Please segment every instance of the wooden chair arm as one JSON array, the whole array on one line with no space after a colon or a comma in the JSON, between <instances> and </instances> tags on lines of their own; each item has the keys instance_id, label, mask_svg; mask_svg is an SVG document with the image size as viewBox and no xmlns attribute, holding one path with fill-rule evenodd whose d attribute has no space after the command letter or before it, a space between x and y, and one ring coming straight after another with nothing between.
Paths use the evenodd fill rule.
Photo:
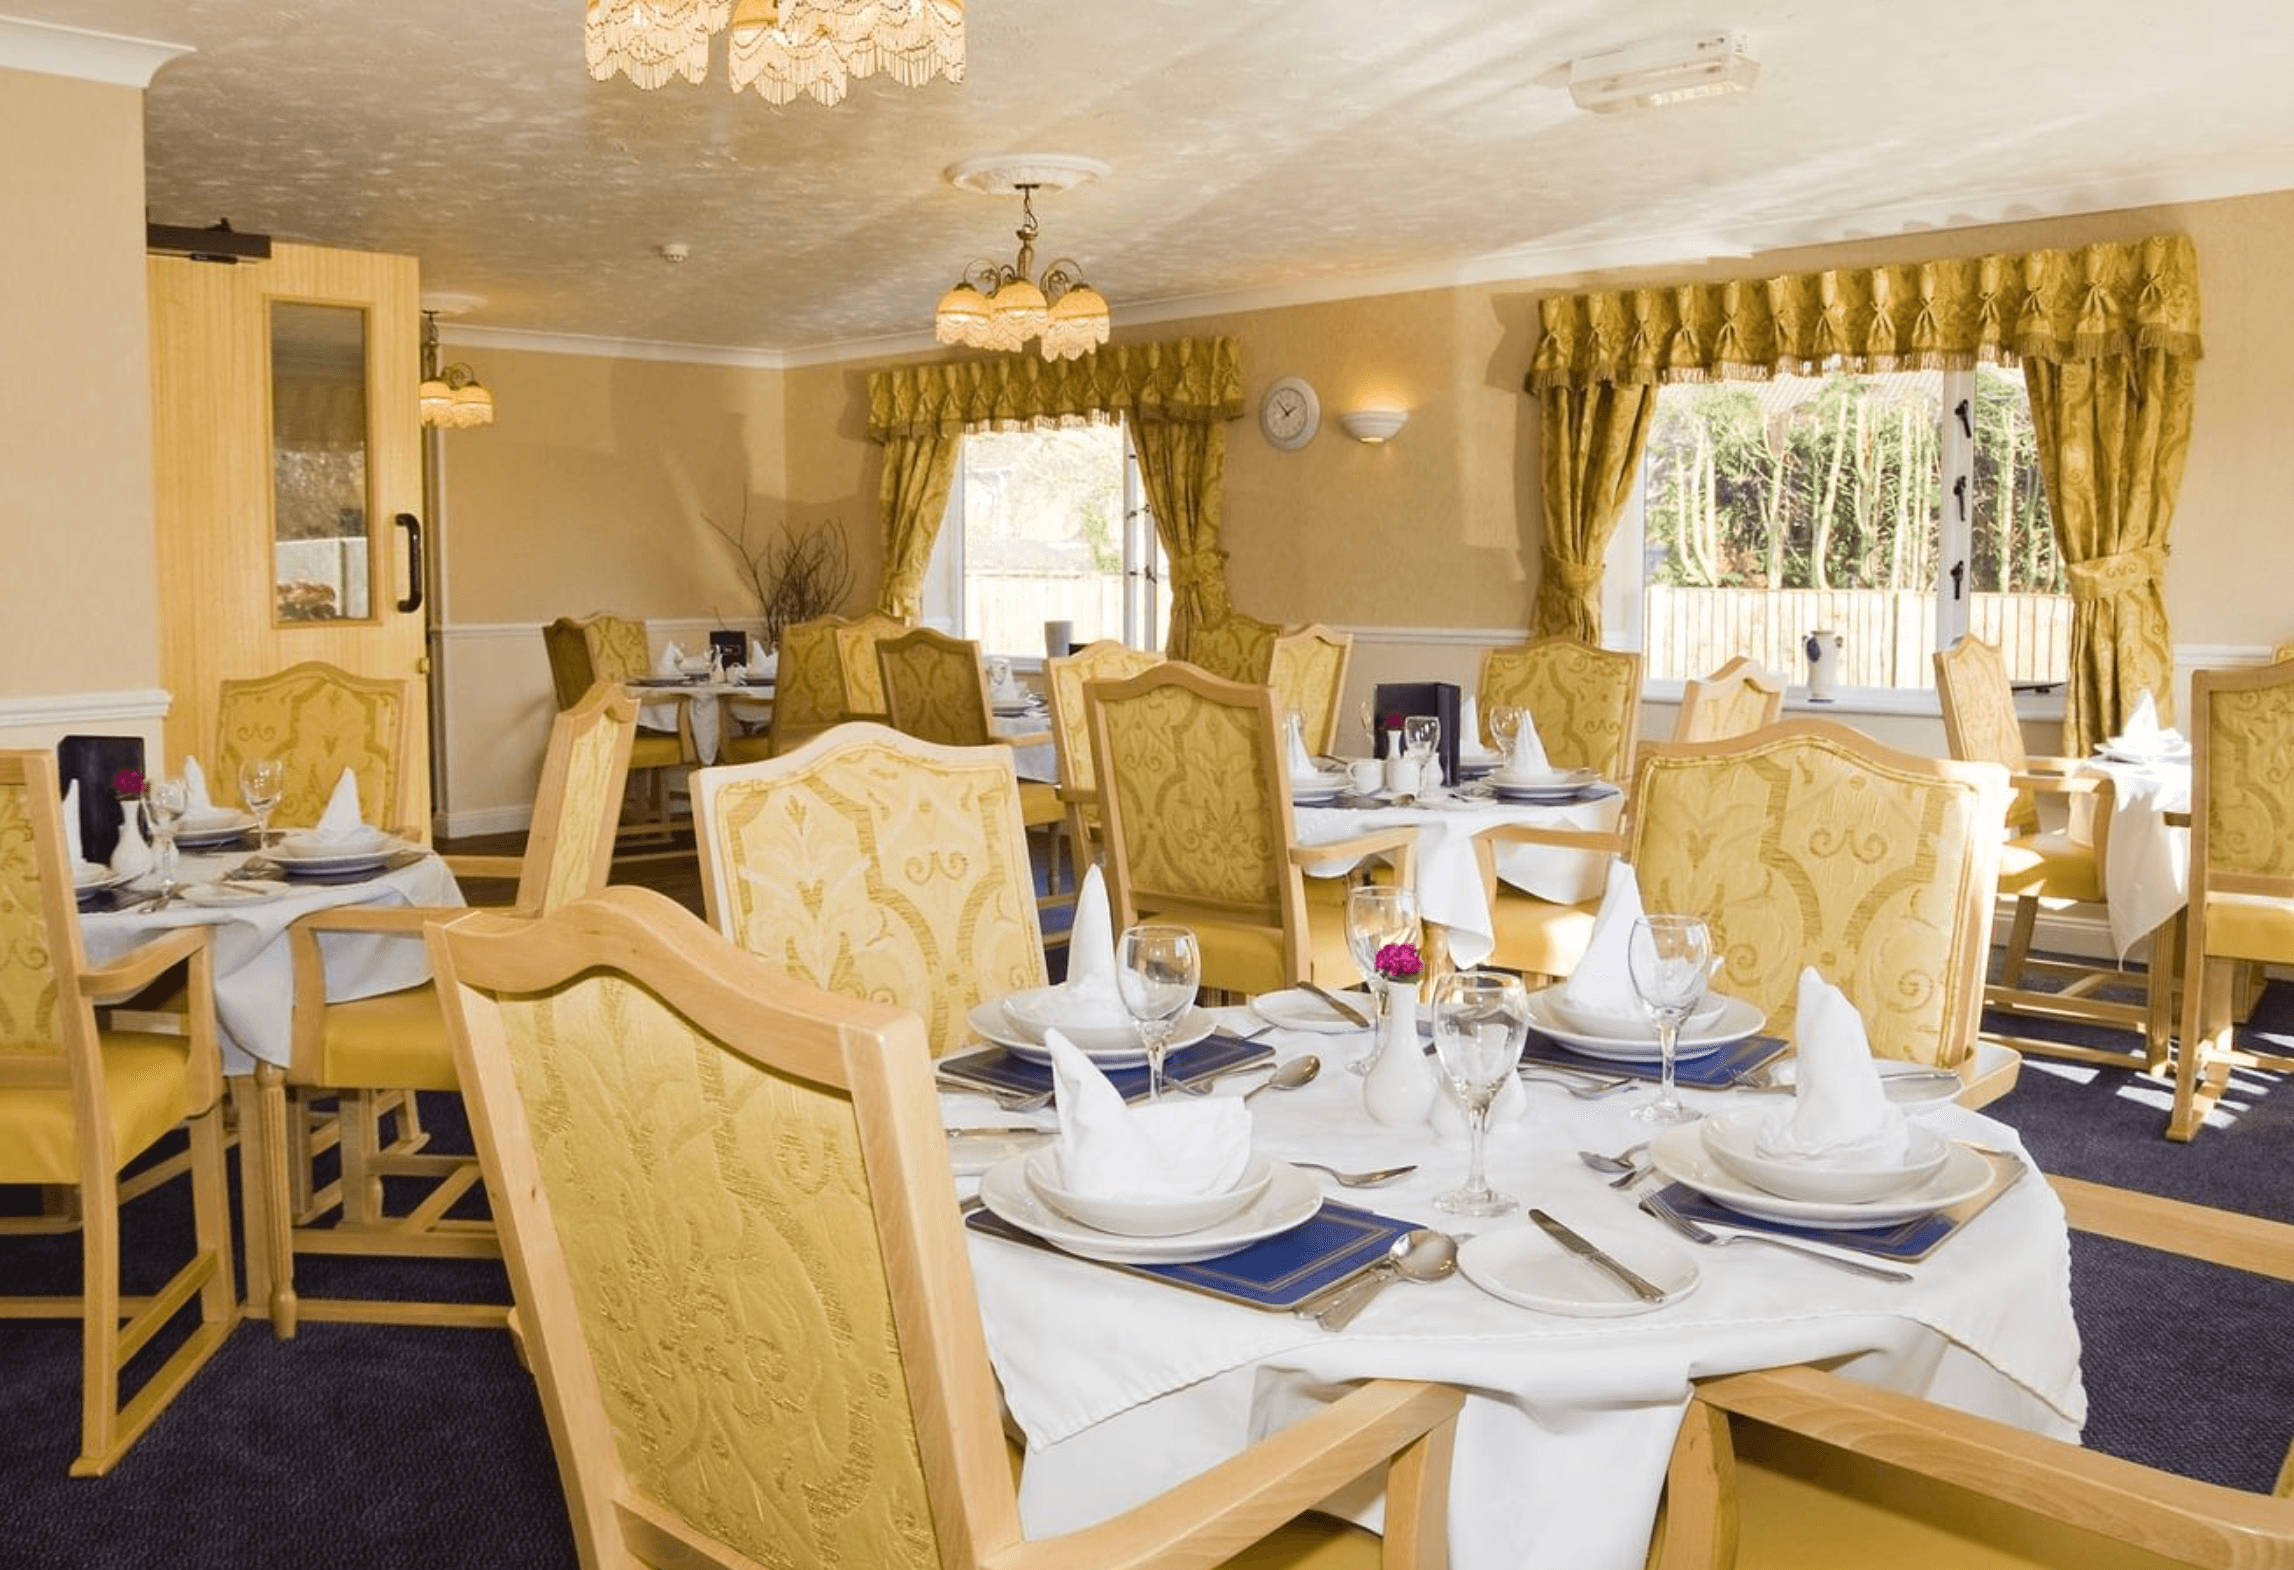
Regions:
<instances>
[{"instance_id":1,"label":"wooden chair arm","mask_svg":"<svg viewBox=\"0 0 2294 1570\"><path fill-rule=\"evenodd\" d=\"M1346 1484L1393 1459L1396 1474L1388 1491L1387 1533L1407 1535L1422 1545L1418 1556L1401 1555L1401 1563L1441 1563L1450 1455L1463 1392L1448 1386L1379 1379L1365 1385L1340 1400L1140 1506L1090 1528L1055 1538L1014 1543L983 1558L983 1570L1069 1570L1084 1564L1100 1570L1144 1570L1153 1565L1218 1565Z\"/></svg>"},{"instance_id":2,"label":"wooden chair arm","mask_svg":"<svg viewBox=\"0 0 2294 1570\"><path fill-rule=\"evenodd\" d=\"M2107 775L2073 775L2010 773L2010 787L2044 795L2101 795L2111 793L2112 783Z\"/></svg>"},{"instance_id":3,"label":"wooden chair arm","mask_svg":"<svg viewBox=\"0 0 2294 1570\"><path fill-rule=\"evenodd\" d=\"M2046 775L2064 775L2076 773L2083 765L2086 760L2060 756L2027 757L2024 761L2024 767L2027 772Z\"/></svg>"},{"instance_id":4,"label":"wooden chair arm","mask_svg":"<svg viewBox=\"0 0 2294 1570\"><path fill-rule=\"evenodd\" d=\"M2294 1225L2078 1179L2050 1175L2047 1180L2063 1203L2071 1227L2155 1250L2285 1281L2294 1281Z\"/></svg>"},{"instance_id":5,"label":"wooden chair arm","mask_svg":"<svg viewBox=\"0 0 2294 1570\"><path fill-rule=\"evenodd\" d=\"M1481 846L1488 847L1501 843L1513 843L1623 855L1627 848L1627 838L1621 830L1590 830L1546 828L1528 824L1509 823L1494 825L1479 832L1475 837Z\"/></svg>"},{"instance_id":6,"label":"wooden chair arm","mask_svg":"<svg viewBox=\"0 0 2294 1570\"><path fill-rule=\"evenodd\" d=\"M79 978L81 994L94 1002L112 1001L129 996L156 981L170 968L206 950L213 930L203 925L175 928L103 966L82 970Z\"/></svg>"},{"instance_id":7,"label":"wooden chair arm","mask_svg":"<svg viewBox=\"0 0 2294 1570\"><path fill-rule=\"evenodd\" d=\"M1290 848L1291 863L1303 871L1332 862L1344 860L1350 864L1372 854L1389 854L1393 860L1398 878L1408 881L1418 833L1414 825L1395 825L1370 831L1341 840L1320 842L1313 844L1294 843Z\"/></svg>"},{"instance_id":8,"label":"wooden chair arm","mask_svg":"<svg viewBox=\"0 0 2294 1570\"><path fill-rule=\"evenodd\" d=\"M196 1115L214 1104L222 1093L222 1067L215 1021L212 956L213 927L203 925L174 929L107 965L80 972L81 995L99 1004L127 999L152 984L178 963L188 965L181 1007L188 1044L185 1116ZM179 1007L172 1002L154 1011L173 1016Z\"/></svg>"},{"instance_id":9,"label":"wooden chair arm","mask_svg":"<svg viewBox=\"0 0 2294 1570\"><path fill-rule=\"evenodd\" d=\"M314 911L297 919L290 927L290 935L325 932L401 932L419 936L426 923L451 921L472 911L470 906L435 907L431 906L347 906Z\"/></svg>"},{"instance_id":10,"label":"wooden chair arm","mask_svg":"<svg viewBox=\"0 0 2294 1570\"><path fill-rule=\"evenodd\" d=\"M523 859L515 856L492 856L465 854L453 854L440 857L457 878L515 881L521 877L524 869Z\"/></svg>"},{"instance_id":11,"label":"wooden chair arm","mask_svg":"<svg viewBox=\"0 0 2294 1570\"><path fill-rule=\"evenodd\" d=\"M1000 744L1017 749L1052 745L1055 739L1053 733L1046 731L1014 735L999 735L994 738Z\"/></svg>"}]
</instances>

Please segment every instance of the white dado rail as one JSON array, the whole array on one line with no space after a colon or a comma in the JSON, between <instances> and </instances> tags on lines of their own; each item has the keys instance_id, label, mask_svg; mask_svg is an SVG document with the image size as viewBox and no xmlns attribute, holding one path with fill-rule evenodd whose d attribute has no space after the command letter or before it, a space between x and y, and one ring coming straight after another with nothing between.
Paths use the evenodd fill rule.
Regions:
<instances>
[{"instance_id":1,"label":"white dado rail","mask_svg":"<svg viewBox=\"0 0 2294 1570\"><path fill-rule=\"evenodd\" d=\"M63 736L77 734L130 735L142 737L148 750L156 748L172 700L169 693L160 689L130 689L19 697L0 697L0 748L52 748Z\"/></svg>"}]
</instances>

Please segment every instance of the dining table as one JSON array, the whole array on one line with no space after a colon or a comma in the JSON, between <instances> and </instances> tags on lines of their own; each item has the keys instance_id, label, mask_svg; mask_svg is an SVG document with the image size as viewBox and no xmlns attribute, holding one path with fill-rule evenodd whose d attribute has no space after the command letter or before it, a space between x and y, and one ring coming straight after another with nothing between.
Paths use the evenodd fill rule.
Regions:
<instances>
[{"instance_id":1,"label":"dining table","mask_svg":"<svg viewBox=\"0 0 2294 1570\"><path fill-rule=\"evenodd\" d=\"M1806 1363L2060 1438L2076 1438L2085 1414L2064 1211L2008 1126L1947 1101L1915 1114L1935 1132L1998 1163L1992 1196L1896 1283L1765 1247L1694 1246L1635 1207L1657 1177L1615 1187L1578 1152L1624 1155L1653 1132L1630 1115L1650 1094L1636 1082L1603 1090L1594 1063L1573 1092L1567 1074L1523 1082L1510 1122L1488 1134L1488 1180L1581 1232L1665 1261L1675 1288L1659 1306L1628 1314L1607 1283L1572 1285L1559 1304L1502 1299L1466 1276L1390 1285L1344 1329L1190 1290L1159 1278L975 1230L969 1246L988 1345L1010 1415L1027 1441L1019 1504L1029 1537L1079 1529L1143 1502L1376 1377L1441 1381L1465 1390L1447 1505L1451 1561L1456 1570L1632 1570L1644 1563L1673 1440L1699 1377ZM1338 1068L1367 1042L1325 1030L1274 1028L1247 1007L1219 1012L1225 1027L1271 1047L1278 1062L1314 1053L1324 1068L1303 1086L1252 1099L1253 1148L1278 1161L1303 1158L1343 1169L1413 1168L1387 1186L1357 1190L1318 1176L1325 1205L1368 1206L1396 1223L1440 1228L1495 1255L1533 1238L1521 1208L1493 1218L1445 1218L1432 1199L1461 1181L1467 1161L1460 1120L1389 1128L1366 1114L1362 1080ZM1784 1105L1786 1097L1732 1082L1681 1092L1705 1116ZM1014 1125L1015 1114L974 1093L947 1089L942 1104L949 1126ZM1381 1504L1375 1477L1326 1500L1323 1508L1375 1528ZM954 1150L1025 1148L1030 1136L954 1136ZM1248 1073L1210 1085L1211 1094L1241 1095L1265 1077ZM956 1190L971 1194L981 1165L958 1156ZM1023 1118L1051 1129L1055 1111Z\"/></svg>"},{"instance_id":2,"label":"dining table","mask_svg":"<svg viewBox=\"0 0 2294 1570\"><path fill-rule=\"evenodd\" d=\"M2122 961L2137 942L2167 927L2187 904L2189 879L2189 813L2193 772L2187 748L2169 754L2149 756L2101 750L2077 763L2077 773L2110 779L2112 803L2102 873L2114 954ZM2091 796L2073 799L2067 819L2067 830L2075 841L2092 846L2096 840L2095 804Z\"/></svg>"},{"instance_id":3,"label":"dining table","mask_svg":"<svg viewBox=\"0 0 2294 1570\"><path fill-rule=\"evenodd\" d=\"M701 678L655 676L631 679L624 688L640 701L640 728L685 735L698 764L714 765L722 749L727 715L742 726L762 726L770 722L774 685L773 681L736 681Z\"/></svg>"}]
</instances>

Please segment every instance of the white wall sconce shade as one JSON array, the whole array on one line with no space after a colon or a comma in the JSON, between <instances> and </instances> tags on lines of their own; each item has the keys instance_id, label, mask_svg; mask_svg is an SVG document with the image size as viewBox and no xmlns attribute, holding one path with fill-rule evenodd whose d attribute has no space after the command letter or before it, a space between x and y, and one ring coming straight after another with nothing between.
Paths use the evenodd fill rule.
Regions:
<instances>
[{"instance_id":1,"label":"white wall sconce shade","mask_svg":"<svg viewBox=\"0 0 2294 1570\"><path fill-rule=\"evenodd\" d=\"M1407 422L1408 411L1389 409L1359 409L1341 413L1338 417L1339 425L1353 438L1366 444L1381 444L1393 438Z\"/></svg>"}]
</instances>

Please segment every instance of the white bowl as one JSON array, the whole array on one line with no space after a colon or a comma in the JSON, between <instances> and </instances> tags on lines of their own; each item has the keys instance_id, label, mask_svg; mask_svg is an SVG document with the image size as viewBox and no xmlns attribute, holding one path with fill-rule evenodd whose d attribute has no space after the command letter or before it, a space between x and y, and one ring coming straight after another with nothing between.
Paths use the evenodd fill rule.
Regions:
<instances>
[{"instance_id":1,"label":"white bowl","mask_svg":"<svg viewBox=\"0 0 2294 1570\"><path fill-rule=\"evenodd\" d=\"M1567 1026L1582 1033L1624 1040L1643 1039L1654 1041L1658 1039L1655 1025L1644 1010L1636 1008L1631 1014L1619 1015L1587 1010L1571 1005L1563 995L1562 987L1556 985L1546 993L1546 1000L1555 1015ZM1681 1034L1685 1037L1709 1031L1718 1021L1728 999L1720 994L1709 991L1683 1023Z\"/></svg>"},{"instance_id":2,"label":"white bowl","mask_svg":"<svg viewBox=\"0 0 2294 1570\"><path fill-rule=\"evenodd\" d=\"M340 835L321 835L307 831L285 835L278 846L292 857L305 858L360 855L382 850L389 842L389 836L373 826L362 826L356 830Z\"/></svg>"},{"instance_id":3,"label":"white bowl","mask_svg":"<svg viewBox=\"0 0 2294 1570\"><path fill-rule=\"evenodd\" d=\"M1942 1168L1953 1147L1922 1123L1910 1126L1907 1158L1901 1165L1856 1165L1836 1161L1763 1155L1757 1148L1760 1129L1769 1114L1763 1111L1705 1120L1703 1130L1705 1149L1722 1168L1743 1181L1783 1198L1832 1204L1851 1204L1879 1200L1925 1182Z\"/></svg>"},{"instance_id":4,"label":"white bowl","mask_svg":"<svg viewBox=\"0 0 2294 1570\"><path fill-rule=\"evenodd\" d=\"M1056 1148L1046 1146L1029 1153L1024 1170L1030 1187L1044 1203L1078 1223L1109 1233L1137 1237L1176 1236L1218 1224L1248 1207L1267 1189L1275 1166L1268 1158L1254 1154L1236 1186L1220 1194L1179 1198L1125 1198L1077 1193L1062 1186Z\"/></svg>"},{"instance_id":5,"label":"white bowl","mask_svg":"<svg viewBox=\"0 0 2294 1570\"><path fill-rule=\"evenodd\" d=\"M1485 778L1490 784L1520 789L1555 790L1580 789L1595 782L1599 776L1595 770L1588 768L1554 769L1533 773L1516 773L1506 764L1486 773Z\"/></svg>"},{"instance_id":6,"label":"white bowl","mask_svg":"<svg viewBox=\"0 0 2294 1570\"><path fill-rule=\"evenodd\" d=\"M1135 1022L1128 1020L1095 1025L1071 1025L1056 1018L1056 1005L1064 988L1056 985L1009 994L999 1002L1005 1017L1018 1033L1035 1043L1043 1042L1045 1030L1056 1025L1071 1042L1088 1053L1140 1050L1143 1045Z\"/></svg>"}]
</instances>

